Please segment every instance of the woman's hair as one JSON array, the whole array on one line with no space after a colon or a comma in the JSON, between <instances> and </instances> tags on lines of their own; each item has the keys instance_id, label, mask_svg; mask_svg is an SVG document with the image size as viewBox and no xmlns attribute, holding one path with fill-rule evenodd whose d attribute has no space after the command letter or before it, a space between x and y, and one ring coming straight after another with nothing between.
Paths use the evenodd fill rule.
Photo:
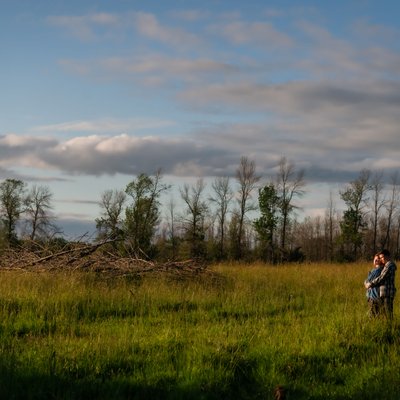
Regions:
<instances>
[{"instance_id":1,"label":"woman's hair","mask_svg":"<svg viewBox=\"0 0 400 400\"><path fill-rule=\"evenodd\" d=\"M380 265L381 263L382 265L379 255L382 253L378 252L380 253L376 253L373 258L373 265L376 265L376 260L378 260Z\"/></svg>"}]
</instances>

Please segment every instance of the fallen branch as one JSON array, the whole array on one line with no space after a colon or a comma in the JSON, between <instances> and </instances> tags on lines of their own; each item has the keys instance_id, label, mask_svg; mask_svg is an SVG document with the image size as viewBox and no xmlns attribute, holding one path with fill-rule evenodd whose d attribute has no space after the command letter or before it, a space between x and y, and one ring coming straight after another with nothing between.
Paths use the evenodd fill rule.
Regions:
<instances>
[{"instance_id":1,"label":"fallen branch","mask_svg":"<svg viewBox=\"0 0 400 400\"><path fill-rule=\"evenodd\" d=\"M107 244L112 244L120 239L115 240L107 240L100 243L93 244L79 245L75 244L75 247L65 248L57 252L46 254L50 250L39 246L32 246L19 249L9 249L0 259L0 265L3 270L19 270L35 272L56 271L64 270L73 271L91 271L97 273L108 274L110 277L139 276L155 273L169 274L178 277L188 277L205 272L207 265L202 261L190 259L181 261L171 260L164 262L151 261L136 257L121 257L105 249L104 251L96 251L101 247Z\"/></svg>"},{"instance_id":2,"label":"fallen branch","mask_svg":"<svg viewBox=\"0 0 400 400\"><path fill-rule=\"evenodd\" d=\"M110 240L102 242L97 244L91 245L86 245L82 247L74 248L73 248L49 255L36 260L30 263L28 266L33 266L38 264L49 260L55 258L68 254L75 252L80 251L82 256L88 255L94 252L100 247L106 244L112 243L117 241L117 239L113 239L115 240ZM87 252L86 254L83 252Z\"/></svg>"}]
</instances>

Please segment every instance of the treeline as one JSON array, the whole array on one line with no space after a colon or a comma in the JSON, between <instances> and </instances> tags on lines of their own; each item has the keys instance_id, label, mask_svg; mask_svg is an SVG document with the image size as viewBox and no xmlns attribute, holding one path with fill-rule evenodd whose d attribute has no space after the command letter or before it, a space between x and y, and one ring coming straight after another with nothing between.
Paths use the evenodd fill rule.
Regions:
<instances>
[{"instance_id":1,"label":"treeline","mask_svg":"<svg viewBox=\"0 0 400 400\"><path fill-rule=\"evenodd\" d=\"M172 199L166 204L161 204L161 199L171 189L171 185L165 184L160 170L151 175L143 173L139 175L123 189L105 190L99 200L100 209L96 224L96 241L110 241L104 250L120 256L131 256L142 259L160 260L199 259L211 261L234 260L248 261L261 260L274 264L286 261L340 261L345 262L371 258L379 248L388 248L397 258L400 254L400 219L398 174L392 174L389 183L385 183L383 172L361 171L357 179L348 183L339 193L347 208L342 212L337 212L331 192L324 216L307 217L301 221L297 221L298 200L307 192L304 172L283 156L278 163L276 175L265 184L261 184L261 176L257 174L255 162L246 157L241 157L234 177L216 177L207 191L203 179L198 179L193 185L185 184L179 189L180 206ZM56 226L52 211L53 194L48 187L35 185L30 188L22 180L6 179L0 185L0 207L1 219L0 244L2 249L35 244L58 246L65 241L60 230Z\"/></svg>"}]
</instances>

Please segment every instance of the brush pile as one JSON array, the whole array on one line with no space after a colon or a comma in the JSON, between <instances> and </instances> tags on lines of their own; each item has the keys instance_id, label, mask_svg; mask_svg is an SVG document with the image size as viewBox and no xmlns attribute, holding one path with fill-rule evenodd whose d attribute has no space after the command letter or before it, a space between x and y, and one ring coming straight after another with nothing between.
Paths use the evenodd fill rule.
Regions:
<instances>
[{"instance_id":1,"label":"brush pile","mask_svg":"<svg viewBox=\"0 0 400 400\"><path fill-rule=\"evenodd\" d=\"M183 276L198 274L206 272L207 266L205 262L194 260L160 262L150 261L142 258L129 256L123 257L116 255L112 252L105 249L106 245L112 244L112 241L105 241L105 242L93 244L87 244L79 243L69 244L65 248L54 251L47 248L40 248L36 245L32 246L5 250L0 259L0 268L3 270L19 270L40 272L49 271L70 270L93 271L91 272L110 274L116 276L141 275L151 273L159 272Z\"/></svg>"}]
</instances>

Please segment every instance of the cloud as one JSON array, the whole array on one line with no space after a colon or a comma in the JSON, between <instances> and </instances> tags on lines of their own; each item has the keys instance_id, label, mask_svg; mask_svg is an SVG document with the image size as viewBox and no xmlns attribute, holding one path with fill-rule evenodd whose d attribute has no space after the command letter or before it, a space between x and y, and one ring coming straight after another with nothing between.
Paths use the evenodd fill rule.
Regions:
<instances>
[{"instance_id":1,"label":"cloud","mask_svg":"<svg viewBox=\"0 0 400 400\"><path fill-rule=\"evenodd\" d=\"M68 174L85 174L99 176L105 174L114 174L119 173L132 175L144 172L151 173L160 168L169 173L185 174L184 165L190 165L193 170L193 165L197 165L197 172L210 170L211 166L219 163L223 149L216 149L212 146L196 142L192 139L163 139L159 137L138 137L121 134L114 136L103 136L99 135L79 136L64 141L48 140L26 136L19 136L18 146L15 146L13 135L3 137L0 141L4 153L0 163L0 168L12 167L14 165L36 168L60 170ZM10 150L14 150L12 155L10 157Z\"/></svg>"},{"instance_id":2,"label":"cloud","mask_svg":"<svg viewBox=\"0 0 400 400\"><path fill-rule=\"evenodd\" d=\"M363 20L346 27L338 34L320 24L312 23L300 9L302 20L293 20L294 11L273 9L263 11L257 20L247 21L237 12L225 16L202 13L192 10L173 14L175 21L148 12L129 12L125 14L94 13L75 17L50 17L49 22L83 39L89 40L123 31L125 40L123 52L113 49L97 58L64 58L58 62L69 72L95 80L96 84L117 82L129 87L142 87L146 91L149 86L163 88L171 106L195 113L198 124L195 131L181 130L173 137L162 137L156 133L157 123L131 120L75 121L36 127L31 131L46 134L70 133L77 136L67 140L53 139L40 142L34 138L6 136L0 143L1 167L10 168L19 160L27 165L57 169L69 174L133 174L145 171L152 172L160 166L166 173L179 176L233 174L241 155L246 155L255 159L263 174L272 173L281 155L285 155L307 171L307 178L314 181L346 181L363 168L386 168L391 171L400 166L397 159L400 94L399 73L400 55L397 47L392 46L398 32ZM357 35L355 43L347 35ZM179 25L183 20L193 22L186 25ZM207 121L219 121L213 125Z\"/></svg>"},{"instance_id":3,"label":"cloud","mask_svg":"<svg viewBox=\"0 0 400 400\"><path fill-rule=\"evenodd\" d=\"M204 45L203 40L195 34L175 26L169 26L160 22L156 15L146 12L134 12L130 11L123 14L102 12L96 13L90 13L83 15L55 15L47 17L47 23L53 26L64 30L70 35L84 42L92 42L99 39L110 38L132 38L132 33L135 32L141 37L145 39L160 43L178 50L202 46ZM201 17L201 12L193 11L181 12L179 17L192 21Z\"/></svg>"},{"instance_id":4,"label":"cloud","mask_svg":"<svg viewBox=\"0 0 400 400\"><path fill-rule=\"evenodd\" d=\"M67 132L72 133L80 132L95 133L118 133L126 131L132 132L147 129L165 128L166 127L173 126L175 123L169 120L154 120L142 118L128 119L115 119L107 118L109 119L93 120L89 121L85 120L38 126L32 128L31 132L48 133L54 134L59 132L63 133Z\"/></svg>"},{"instance_id":5,"label":"cloud","mask_svg":"<svg viewBox=\"0 0 400 400\"><path fill-rule=\"evenodd\" d=\"M212 27L212 31L219 34L233 44L238 45L254 45L266 48L273 47L273 48L290 47L294 44L294 42L291 37L284 33L278 31L270 22L247 22L239 20Z\"/></svg>"},{"instance_id":6,"label":"cloud","mask_svg":"<svg viewBox=\"0 0 400 400\"><path fill-rule=\"evenodd\" d=\"M94 205L98 205L100 204L99 201L90 200L74 199L58 199L57 202L67 203L72 204L81 204Z\"/></svg>"},{"instance_id":7,"label":"cloud","mask_svg":"<svg viewBox=\"0 0 400 400\"><path fill-rule=\"evenodd\" d=\"M373 41L366 35L352 40L335 37L332 33L320 26L309 22L302 21L298 23L299 31L302 36L304 54L309 55L296 61L296 65L309 73L310 79L326 79L366 81L396 76L398 78L399 74L397 66L399 62L400 53L396 50L397 42L393 36L391 39L384 40L384 36L375 35Z\"/></svg>"},{"instance_id":8,"label":"cloud","mask_svg":"<svg viewBox=\"0 0 400 400\"><path fill-rule=\"evenodd\" d=\"M134 59L118 58L114 58L104 59L100 62L103 69L112 73L137 74L161 75L167 78L174 78L178 77L182 80L192 81L200 76L215 74L228 73L234 72L237 69L231 65L209 59L189 59L163 56L161 55L148 55L145 57L139 57Z\"/></svg>"},{"instance_id":9,"label":"cloud","mask_svg":"<svg viewBox=\"0 0 400 400\"><path fill-rule=\"evenodd\" d=\"M170 56L159 54L145 54L147 55L132 57L111 57L95 60L86 60L82 61L65 59L59 60L59 64L67 71L73 74L100 78L107 82L113 80L132 85L134 83L146 87L153 87L166 86L172 88L179 87L183 84L189 84L218 81L224 80L242 73L243 69L231 63L218 61L207 58L200 58L192 59Z\"/></svg>"},{"instance_id":10,"label":"cloud","mask_svg":"<svg viewBox=\"0 0 400 400\"><path fill-rule=\"evenodd\" d=\"M398 122L399 117L396 111L400 105L400 84L395 82L381 81L367 83L347 82L342 83L323 81L299 81L277 84L259 84L251 82L227 83L205 85L188 89L179 94L178 99L187 106L191 106L195 109L207 110L213 107L219 107L220 111L239 112L262 112L273 113L274 118L284 117L300 119L306 123L311 118L321 123L323 128L327 120L339 129L342 123L360 123L360 118L367 122L375 118L382 121L383 128L388 123Z\"/></svg>"},{"instance_id":11,"label":"cloud","mask_svg":"<svg viewBox=\"0 0 400 400\"><path fill-rule=\"evenodd\" d=\"M0 166L7 167L12 166L17 161L22 166L31 166L33 163L39 166L45 166L41 160L35 156L36 154L41 152L47 148L50 148L57 143L54 139L44 137L24 136L17 135L12 133L6 135L0 136Z\"/></svg>"},{"instance_id":12,"label":"cloud","mask_svg":"<svg viewBox=\"0 0 400 400\"><path fill-rule=\"evenodd\" d=\"M207 165L210 159L217 151L210 146L197 144L190 140L164 139L157 137L134 137L124 134L107 138L95 135L86 137L79 137L63 142L43 155L47 163L70 173L82 173L96 175L120 173L133 175L142 172L153 172L160 167L167 173L174 173L177 164L182 165L197 160L198 166Z\"/></svg>"},{"instance_id":13,"label":"cloud","mask_svg":"<svg viewBox=\"0 0 400 400\"><path fill-rule=\"evenodd\" d=\"M52 182L66 182L70 180L67 178L62 178L54 176L39 176L33 172L31 174L23 173L17 170L4 168L0 166L0 179L14 179L21 180L25 182L39 182L43 183Z\"/></svg>"},{"instance_id":14,"label":"cloud","mask_svg":"<svg viewBox=\"0 0 400 400\"><path fill-rule=\"evenodd\" d=\"M96 38L99 28L108 28L108 29L117 27L120 22L119 16L115 14L105 13L93 13L82 16L51 16L47 17L47 22L52 25L66 30L68 33L77 38L84 41L90 41Z\"/></svg>"},{"instance_id":15,"label":"cloud","mask_svg":"<svg viewBox=\"0 0 400 400\"><path fill-rule=\"evenodd\" d=\"M0 167L5 173L15 166L61 171L69 175L90 175L95 176L121 174L134 175L143 172L152 173L160 167L165 174L181 177L197 176L208 177L223 175L233 176L241 156L245 155L256 161L259 172L264 176L272 176L282 154L295 162L298 167L306 169L306 176L309 181L350 181L362 168L395 170L400 167L397 150L399 117L392 116L390 120L384 121L372 116L359 121L346 121L341 125L326 113L302 117L301 121L283 116L273 120L261 119L257 122L243 123L204 124L184 137L139 136L130 134L91 134L63 140L59 139L27 136L6 135L0 138L2 153ZM54 125L64 129L68 127L78 129L86 128L89 134L97 122L81 124L76 122Z\"/></svg>"},{"instance_id":16,"label":"cloud","mask_svg":"<svg viewBox=\"0 0 400 400\"><path fill-rule=\"evenodd\" d=\"M139 34L145 37L168 45L177 48L190 48L190 47L203 45L202 40L196 35L180 28L162 25L154 14L142 12L134 13L135 28Z\"/></svg>"},{"instance_id":17,"label":"cloud","mask_svg":"<svg viewBox=\"0 0 400 400\"><path fill-rule=\"evenodd\" d=\"M369 19L363 18L355 21L352 26L353 30L359 37L363 39L367 38L369 42L370 41L376 42L377 41L390 41L397 40L399 34L399 30L393 27L383 25L371 22Z\"/></svg>"}]
</instances>

